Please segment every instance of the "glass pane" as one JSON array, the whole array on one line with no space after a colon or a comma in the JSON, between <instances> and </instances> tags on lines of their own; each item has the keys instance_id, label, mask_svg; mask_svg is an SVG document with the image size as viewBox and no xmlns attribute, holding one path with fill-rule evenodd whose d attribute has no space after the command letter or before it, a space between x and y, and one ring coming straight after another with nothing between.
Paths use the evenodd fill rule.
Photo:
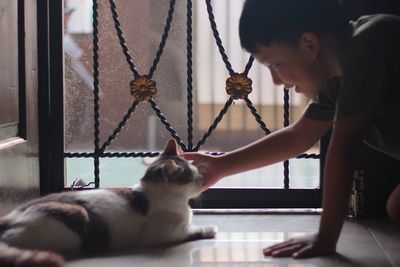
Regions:
<instances>
[{"instance_id":1,"label":"glass pane","mask_svg":"<svg viewBox=\"0 0 400 267\"><path fill-rule=\"evenodd\" d=\"M66 25L64 43L65 49L66 79L65 106L66 122L65 127L66 151L93 151L93 113L91 0L83 1L65 0L66 10ZM228 98L225 89L225 82L229 75L219 53L210 26L204 1L193 1L193 73L194 146L200 140L218 115ZM118 125L134 101L130 94L129 84L133 76L120 45L108 1L99 1L100 93L100 146L104 143ZM168 121L186 145L188 144L187 129L186 8L186 1L177 1L171 27L163 53L153 77L157 84L157 93L154 100ZM120 0L116 2L122 30L131 56L140 74L148 74L158 50L165 26L170 1L148 0ZM121 132L105 152L124 151L160 151L171 136L148 102L141 102ZM214 132L201 149L209 151L228 151L247 144L260 138L265 134L243 101L235 101ZM266 68L255 62L248 76L253 80L253 91L249 97L271 131L283 128L283 88L274 86L269 73ZM229 59L236 72L243 72L249 55L242 50L238 38L237 27L243 0L214 1L214 10L219 32ZM100 172L102 186L113 186L132 185L140 178L146 166L146 160L129 158L101 159ZM232 187L283 187L283 164L277 164L272 166L225 179L215 186ZM293 187L318 188L319 160L292 160L290 166L291 179ZM93 179L93 159L68 159L68 185L79 176L84 176L89 180ZM290 121L298 120L307 101L299 96L291 94Z\"/></svg>"},{"instance_id":2,"label":"glass pane","mask_svg":"<svg viewBox=\"0 0 400 267\"><path fill-rule=\"evenodd\" d=\"M203 1L195 1L196 9L196 40L195 44L196 66L197 71L196 82L198 105L198 134L205 133L218 115L228 98L225 89L225 82L229 75L218 48L210 26L206 5ZM250 143L260 138L265 134L244 101L235 101L214 132L202 149L209 151L229 151ZM255 61L248 75L253 80L252 93L248 96L263 119L269 130L274 131L284 127L284 93L283 86L274 86L269 70L264 66ZM238 23L244 0L229 0L224 1L213 1L213 9L219 34L234 71L239 73L243 72L250 55L241 49L238 31ZM283 188L283 163L278 164L228 177L217 183L214 187L253 187ZM319 186L319 160L300 159L290 160L290 187L301 188L315 188ZM307 99L290 91L290 123L299 119L307 103ZM309 152L318 153L318 145Z\"/></svg>"},{"instance_id":3,"label":"glass pane","mask_svg":"<svg viewBox=\"0 0 400 267\"><path fill-rule=\"evenodd\" d=\"M0 128L0 141L8 138L17 136L19 115L18 92L18 48L18 34L17 1L12 0L8 0L1 4L1 10L7 10L7 12L2 12L1 16L0 31L0 38L1 42L0 49Z\"/></svg>"}]
</instances>

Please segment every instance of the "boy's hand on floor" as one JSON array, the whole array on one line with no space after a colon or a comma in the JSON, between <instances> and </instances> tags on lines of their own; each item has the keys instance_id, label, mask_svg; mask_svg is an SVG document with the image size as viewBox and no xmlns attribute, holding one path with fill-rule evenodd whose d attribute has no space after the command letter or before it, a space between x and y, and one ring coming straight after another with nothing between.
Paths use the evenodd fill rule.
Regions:
<instances>
[{"instance_id":1,"label":"boy's hand on floor","mask_svg":"<svg viewBox=\"0 0 400 267\"><path fill-rule=\"evenodd\" d=\"M197 166L200 173L204 176L205 182L203 186L203 190L207 189L220 180L223 176L222 172L223 168L220 163L219 157L201 153L197 152L186 152L179 155L187 160L191 160L193 165Z\"/></svg>"},{"instance_id":2,"label":"boy's hand on floor","mask_svg":"<svg viewBox=\"0 0 400 267\"><path fill-rule=\"evenodd\" d=\"M309 235L300 237L292 238L284 242L277 244L271 246L264 249L263 252L265 256L280 257L285 257L304 258L317 256L331 254L335 253L336 249L336 244L331 244L331 242L324 241L319 238L317 233L312 235Z\"/></svg>"}]
</instances>

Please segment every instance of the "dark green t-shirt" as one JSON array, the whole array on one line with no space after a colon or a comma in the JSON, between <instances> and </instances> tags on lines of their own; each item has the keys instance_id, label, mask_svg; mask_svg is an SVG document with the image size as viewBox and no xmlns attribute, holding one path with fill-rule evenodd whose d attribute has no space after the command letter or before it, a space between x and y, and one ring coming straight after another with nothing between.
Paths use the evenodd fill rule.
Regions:
<instances>
[{"instance_id":1,"label":"dark green t-shirt","mask_svg":"<svg viewBox=\"0 0 400 267\"><path fill-rule=\"evenodd\" d=\"M370 117L369 129L364 141L369 145L378 150L400 160L400 17L389 15L380 14L376 15L363 16L353 23L353 36L346 45L340 56L340 63L342 70L342 76L330 80L321 90L316 99L311 100L304 113L305 117L318 120L333 120L359 115L366 115Z\"/></svg>"}]
</instances>

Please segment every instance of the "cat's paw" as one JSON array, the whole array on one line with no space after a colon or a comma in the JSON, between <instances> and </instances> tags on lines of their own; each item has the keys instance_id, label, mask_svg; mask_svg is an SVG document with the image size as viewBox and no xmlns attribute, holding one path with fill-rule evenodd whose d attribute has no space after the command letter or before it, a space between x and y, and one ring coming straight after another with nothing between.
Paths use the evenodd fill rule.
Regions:
<instances>
[{"instance_id":1,"label":"cat's paw","mask_svg":"<svg viewBox=\"0 0 400 267\"><path fill-rule=\"evenodd\" d=\"M205 226L207 227L203 227L202 232L203 238L206 239L210 239L215 237L217 233L217 227L215 226Z\"/></svg>"}]
</instances>

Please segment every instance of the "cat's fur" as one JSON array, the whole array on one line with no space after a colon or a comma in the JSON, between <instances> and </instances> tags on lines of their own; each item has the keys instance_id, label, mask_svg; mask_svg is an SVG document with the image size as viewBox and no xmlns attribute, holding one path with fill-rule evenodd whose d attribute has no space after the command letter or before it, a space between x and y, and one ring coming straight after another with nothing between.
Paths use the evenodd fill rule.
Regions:
<instances>
[{"instance_id":1,"label":"cat's fur","mask_svg":"<svg viewBox=\"0 0 400 267\"><path fill-rule=\"evenodd\" d=\"M21 206L7 215L0 219L0 266L47 266L64 266L64 261L62 256L95 254L107 252L120 251L134 247L151 246L214 237L217 230L213 227L197 227L191 226L191 219L192 213L188 204L189 199L198 196L201 192L204 180L197 168L177 155L175 141L170 141L161 155L154 163L150 165L140 184L131 189L102 189L52 194L38 199Z\"/></svg>"}]
</instances>

